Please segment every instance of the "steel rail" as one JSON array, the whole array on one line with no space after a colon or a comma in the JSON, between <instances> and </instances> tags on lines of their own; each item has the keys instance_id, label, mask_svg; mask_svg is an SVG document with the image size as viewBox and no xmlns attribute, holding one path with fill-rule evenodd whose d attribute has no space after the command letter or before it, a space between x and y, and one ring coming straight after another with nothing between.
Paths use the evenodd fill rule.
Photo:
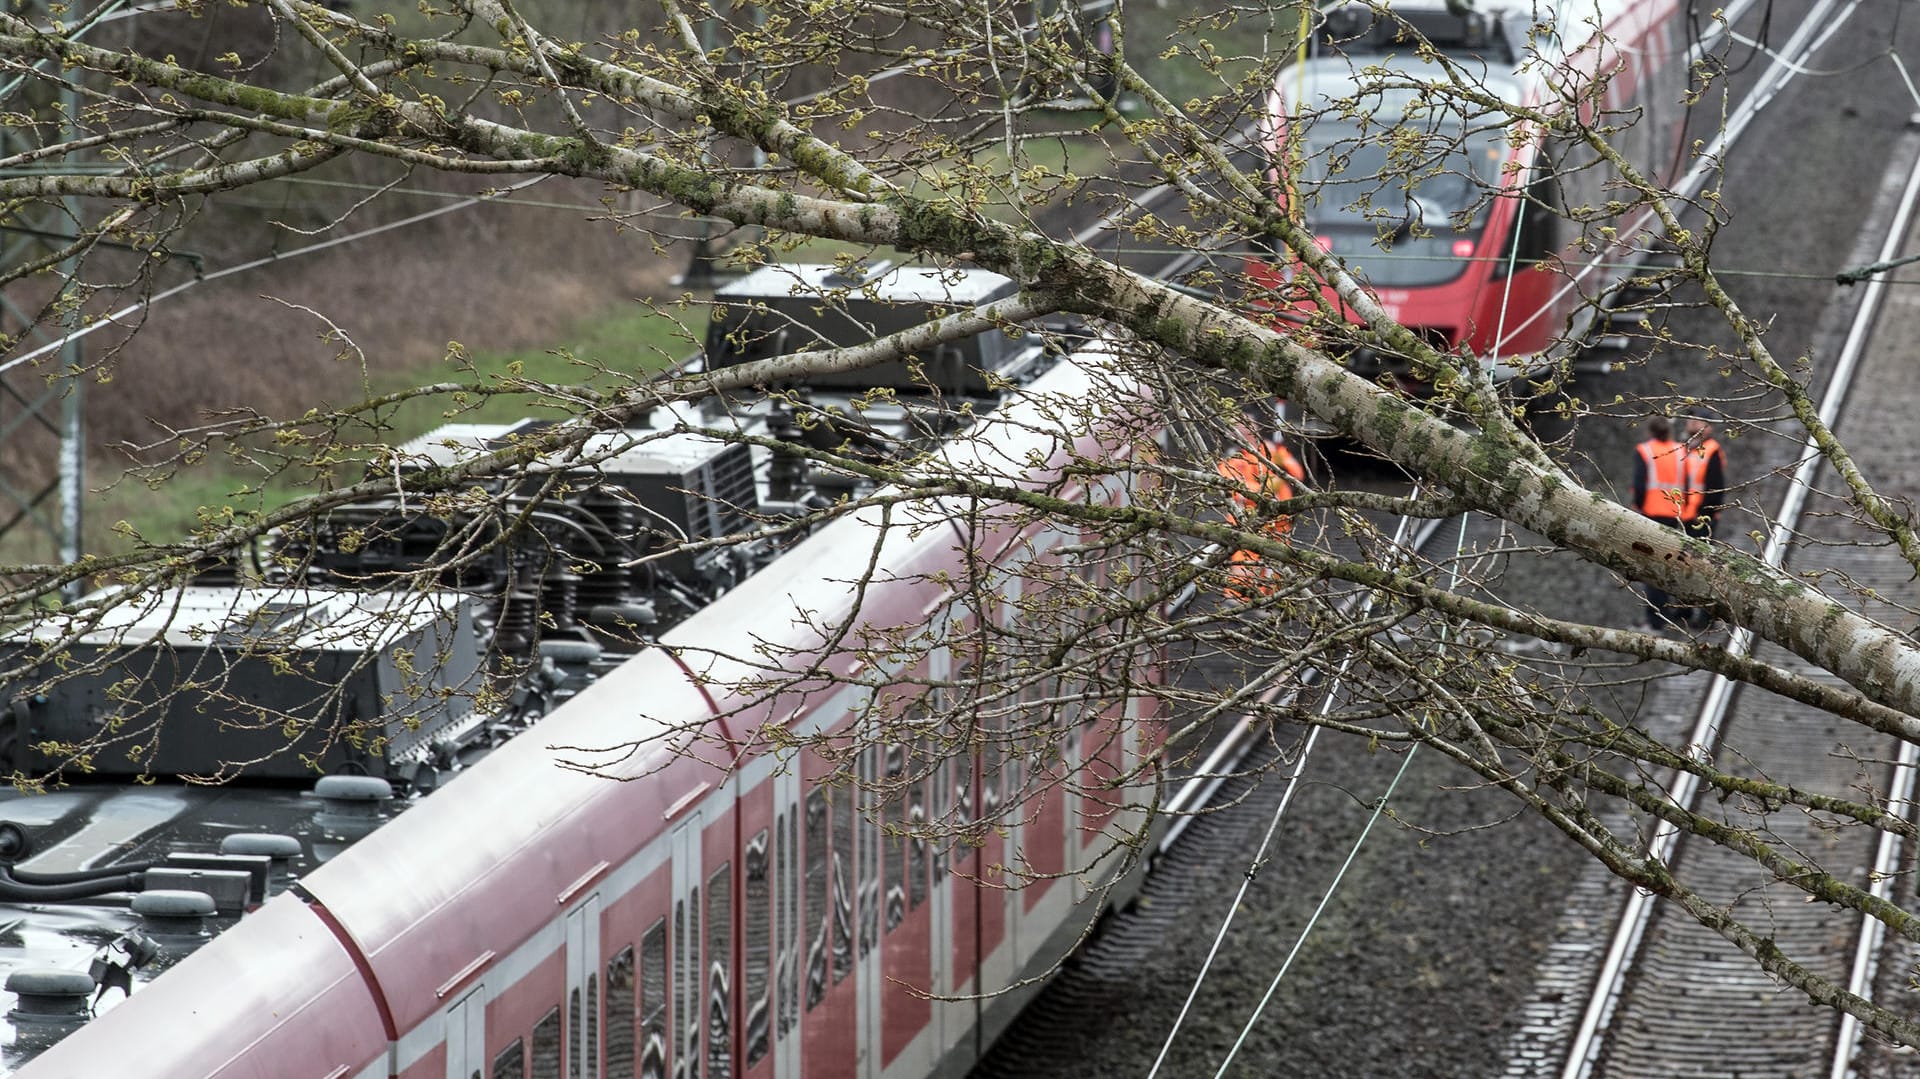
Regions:
<instances>
[{"instance_id":1,"label":"steel rail","mask_svg":"<svg viewBox=\"0 0 1920 1079\"><path fill-rule=\"evenodd\" d=\"M1195 818L1195 814L1233 774L1258 743L1258 713L1285 692L1289 693L1289 705L1296 703L1305 691L1316 687L1324 675L1319 668L1311 667L1303 672L1299 684L1293 686L1273 685L1256 697L1259 706L1242 714L1227 735L1213 750L1196 771L1167 802L1160 812L1175 818L1155 850L1161 854L1170 849ZM1449 518L1428 520L1414 528L1411 540L1415 551L1423 550ZM1345 617L1370 607L1374 600L1371 591L1350 595L1338 610ZM1295 778L1306 763L1304 753L1296 765ZM1413 518L1402 518L1402 528L1410 526ZM1328 693L1339 687L1337 677Z\"/></svg>"},{"instance_id":2,"label":"steel rail","mask_svg":"<svg viewBox=\"0 0 1920 1079\"><path fill-rule=\"evenodd\" d=\"M1722 158L1756 117L1799 72L1799 63L1789 64L1784 58L1794 54L1803 57L1824 43L1859 5L1860 0L1849 0L1847 13L1824 26L1823 12L1839 5L1844 0L1821 0L1783 47L1753 89L1742 100L1713 139L1696 156L1694 164L1673 187L1672 196L1680 202L1692 201L1710 176L1721 167ZM1546 316L1558 302L1599 270L1618 268L1623 260L1602 257L1587 261L1536 310L1502 334L1491 351L1494 356L1518 334ZM1690 70L1757 0L1738 0L1726 8L1712 32L1705 34L1689 49L1684 62ZM1594 308L1584 328L1590 331L1603 323L1601 312ZM1631 229L1621 229L1622 235L1630 235L1646 222L1652 210L1644 210ZM1645 261L1648 252L1625 261L1636 266ZM1805 40L1819 34L1817 41Z\"/></svg>"},{"instance_id":3,"label":"steel rail","mask_svg":"<svg viewBox=\"0 0 1920 1079\"><path fill-rule=\"evenodd\" d=\"M1867 282L1857 313L1836 364L1835 379L1845 370L1848 381L1840 384L1838 397L1843 401L1853 374L1868 344L1877 315L1889 289L1887 275L1877 275ZM1885 927L1879 920L1863 913L1861 930L1847 988L1858 997L1869 998L1878 963L1878 951ZM1920 194L1920 158L1913 164L1895 217L1876 260L1886 262L1898 255L1911 227ZM1901 741L1886 803L1888 811L1906 816L1915 781L1914 769L1920 751L1911 741ZM1902 844L1896 833L1882 832L1877 848L1870 893L1883 900L1889 895ZM1830 1073L1831 1079L1846 1079L1862 1030L1858 1018L1843 1012ZM1804 450L1790 494L1804 504L1812 472L1820 457L1809 441ZM1822 405L1821 420L1831 425L1837 416L1836 394L1830 390ZM1784 534L1778 525L1769 545Z\"/></svg>"},{"instance_id":4,"label":"steel rail","mask_svg":"<svg viewBox=\"0 0 1920 1079\"><path fill-rule=\"evenodd\" d=\"M1636 888L1629 895L1561 1074L1564 1079L1584 1079L1591 1075L1653 911L1653 895ZM1888 286L1881 277L1870 281L1852 320L1846 342L1823 392L1818 418L1831 429L1835 426ZM1770 565L1781 565L1811 489L1813 474L1823 458L1810 435L1803 439L1798 462L1761 556ZM1710 748L1717 745L1735 685L1724 675L1714 676L1688 744ZM1920 162L1916 162L1882 246L1883 259L1903 243L1920 196ZM1649 858L1668 865L1679 839L1678 827L1664 820L1657 825L1647 846ZM1667 784L1671 804L1689 808L1698 789L1694 774L1676 771ZM1751 653L1755 637L1748 628L1735 628L1726 650L1737 657ZM1895 770L1894 785L1911 787L1911 755L1903 751L1901 764ZM1871 977L1871 956L1862 957L1858 948L1852 982ZM1844 1068L1836 1061L1834 1074L1844 1079ZM1849 1015L1842 1025L1842 1037L1848 1036ZM1889 798L1904 801L1905 796L1897 791ZM1875 888L1885 887L1884 877Z\"/></svg>"}]
</instances>

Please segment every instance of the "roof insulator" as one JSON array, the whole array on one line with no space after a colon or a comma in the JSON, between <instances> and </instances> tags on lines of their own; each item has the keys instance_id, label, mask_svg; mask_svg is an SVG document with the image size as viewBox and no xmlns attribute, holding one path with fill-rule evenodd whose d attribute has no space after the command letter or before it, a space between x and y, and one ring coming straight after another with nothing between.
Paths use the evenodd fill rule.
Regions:
<instances>
[{"instance_id":1,"label":"roof insulator","mask_svg":"<svg viewBox=\"0 0 1920 1079\"><path fill-rule=\"evenodd\" d=\"M93 979L85 972L55 967L31 967L18 969L9 974L4 984L5 991L17 995L16 1005L6 1016L14 1024L28 1023L77 1024L89 1019L89 1000L96 988Z\"/></svg>"},{"instance_id":2,"label":"roof insulator","mask_svg":"<svg viewBox=\"0 0 1920 1079\"><path fill-rule=\"evenodd\" d=\"M299 839L288 835L268 833L235 833L222 838L218 852L224 855L242 855L267 856L277 862L290 860L302 853Z\"/></svg>"}]
</instances>

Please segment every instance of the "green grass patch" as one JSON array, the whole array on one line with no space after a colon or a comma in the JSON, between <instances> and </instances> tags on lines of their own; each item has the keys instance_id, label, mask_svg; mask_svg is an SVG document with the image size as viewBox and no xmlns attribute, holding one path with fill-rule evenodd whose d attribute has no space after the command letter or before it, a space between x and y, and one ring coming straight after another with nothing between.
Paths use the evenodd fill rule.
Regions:
<instances>
[{"instance_id":1,"label":"green grass patch","mask_svg":"<svg viewBox=\"0 0 1920 1079\"><path fill-rule=\"evenodd\" d=\"M698 349L698 336L707 322L704 308L689 305L684 312L666 313L635 305L608 314L547 349L491 354L454 347L438 362L371 382L369 400L438 382L461 383L471 390L416 399L376 410L343 430L346 437L379 445L399 445L447 423L506 423L524 418L557 419L576 413L598 395L612 394L656 374Z\"/></svg>"},{"instance_id":2,"label":"green grass patch","mask_svg":"<svg viewBox=\"0 0 1920 1079\"><path fill-rule=\"evenodd\" d=\"M86 550L108 555L177 541L203 525L268 512L328 482L345 483L358 479L371 447L401 445L448 423L508 423L524 418L558 419L576 413L591 394L613 392L665 369L697 348L689 326L705 327L705 311L694 305L675 315L632 304L585 323L550 349L501 352L450 349L448 355L370 380L367 400L433 383L460 383L472 390L420 398L378 408L339 427L343 460L322 472L309 468L287 469L267 438L222 449L162 477L127 475L111 482L95 476L86 510ZM356 402L336 401L320 408L350 406Z\"/></svg>"}]
</instances>

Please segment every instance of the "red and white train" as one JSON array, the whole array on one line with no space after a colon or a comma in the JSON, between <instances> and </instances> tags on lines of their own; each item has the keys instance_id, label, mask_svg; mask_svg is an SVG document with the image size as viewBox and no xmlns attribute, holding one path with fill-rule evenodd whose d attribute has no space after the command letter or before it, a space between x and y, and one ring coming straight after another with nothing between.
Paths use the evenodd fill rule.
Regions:
<instances>
[{"instance_id":1,"label":"red and white train","mask_svg":"<svg viewBox=\"0 0 1920 1079\"><path fill-rule=\"evenodd\" d=\"M1054 963L1098 909L1137 887L1137 866L1112 890L1094 886L1131 863L1111 852L1108 837L1142 826L1153 783L1118 783L1161 738L1152 654L1130 657L1139 691L1073 716L1061 741L1026 752L966 729L955 686L982 681L967 644L981 619L1017 620L1019 588L1130 585L1077 536L1006 514L979 517L958 506L895 507L888 526L877 509L830 524L446 785L40 1056L20 1074L36 1079L66 1076L534 1079L874 1077L963 1073L1010 1018L1022 996L995 992ZM1072 459L1125 460L1141 435L1124 416L1086 430L1084 404L1111 391L1085 354L1063 361L941 453L970 472L1048 483ZM988 576L1009 602L959 601L953 580ZM1097 490L1061 489L1066 498L1128 499L1128 481L1118 472ZM863 625L884 631L887 649L834 630ZM1018 714L976 721L1017 727ZM962 843L932 837L961 825Z\"/></svg>"},{"instance_id":2,"label":"red and white train","mask_svg":"<svg viewBox=\"0 0 1920 1079\"><path fill-rule=\"evenodd\" d=\"M1312 56L1280 71L1268 95L1264 136L1268 180L1282 207L1296 211L1323 249L1337 255L1371 290L1388 314L1444 351L1466 351L1504 381L1534 358L1585 338L1603 312L1604 298L1648 256L1651 213L1617 183L1620 172L1577 138L1531 134L1496 110L1420 86L1447 83L1441 64L1422 58L1410 30L1425 38L1475 90L1548 115L1576 112L1583 124L1616 126L1610 140L1640 174L1656 184L1670 183L1685 164L1688 50L1682 8L1675 0L1563 0L1559 3L1470 5L1413 0L1375 9L1355 2L1321 13ZM1248 260L1249 281L1266 306L1305 317L1321 299L1354 320L1333 291L1291 265L1256 256ZM1352 366L1365 375L1402 374L1405 363L1356 348Z\"/></svg>"}]
</instances>

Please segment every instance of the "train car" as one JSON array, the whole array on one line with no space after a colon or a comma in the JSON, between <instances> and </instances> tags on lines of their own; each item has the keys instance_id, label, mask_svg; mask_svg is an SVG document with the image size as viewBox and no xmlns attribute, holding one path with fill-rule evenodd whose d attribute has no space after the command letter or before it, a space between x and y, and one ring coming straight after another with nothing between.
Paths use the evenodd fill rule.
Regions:
<instances>
[{"instance_id":1,"label":"train car","mask_svg":"<svg viewBox=\"0 0 1920 1079\"><path fill-rule=\"evenodd\" d=\"M1686 49L1679 6L1671 0L1571 0L1535 5L1475 5L1407 0L1380 9L1353 3L1324 12L1313 36L1312 56L1279 72L1267 98L1263 137L1267 179L1277 201L1368 287L1387 313L1443 351L1470 354L1500 382L1595 329L1611 293L1648 256L1651 215L1644 207L1622 209L1618 170L1577 139L1538 136L1486 106L1448 104L1448 93L1419 88L1449 79L1437 55L1476 89L1513 104L1558 115L1576 108L1583 124L1619 126L1611 141L1644 178L1665 184L1679 173L1686 122ZM1247 264L1255 301L1285 323L1304 320L1323 302L1355 322L1333 291L1292 261L1257 251ZM1349 350L1354 370L1420 391L1405 359L1362 347Z\"/></svg>"},{"instance_id":2,"label":"train car","mask_svg":"<svg viewBox=\"0 0 1920 1079\"><path fill-rule=\"evenodd\" d=\"M1020 589L1059 589L1071 609L1076 588L1131 588L1126 552L1091 558L1099 539L958 502L862 511L833 522L574 696L528 734L508 743L26 1067L29 1078L98 1075L456 1079L913 1076L963 1073L1010 1017L1020 998L995 992L1049 968L1102 905L1124 899L1141 869L1110 837L1143 831L1152 784L1122 781L1162 735L1153 688L1159 656L1105 657L1100 670L1130 664L1129 692L997 691L1018 660L1010 650L973 647L986 623L1018 623ZM1097 397L1098 355L1063 361L940 453L959 469L1054 487L1062 497L1119 501L1135 496L1124 468L1088 488L1069 474L1087 456L1123 464L1152 422L1117 410L1087 430L1083 403ZM1061 722L1028 722L1068 701L1076 711ZM979 576L1009 600L953 585Z\"/></svg>"}]
</instances>

